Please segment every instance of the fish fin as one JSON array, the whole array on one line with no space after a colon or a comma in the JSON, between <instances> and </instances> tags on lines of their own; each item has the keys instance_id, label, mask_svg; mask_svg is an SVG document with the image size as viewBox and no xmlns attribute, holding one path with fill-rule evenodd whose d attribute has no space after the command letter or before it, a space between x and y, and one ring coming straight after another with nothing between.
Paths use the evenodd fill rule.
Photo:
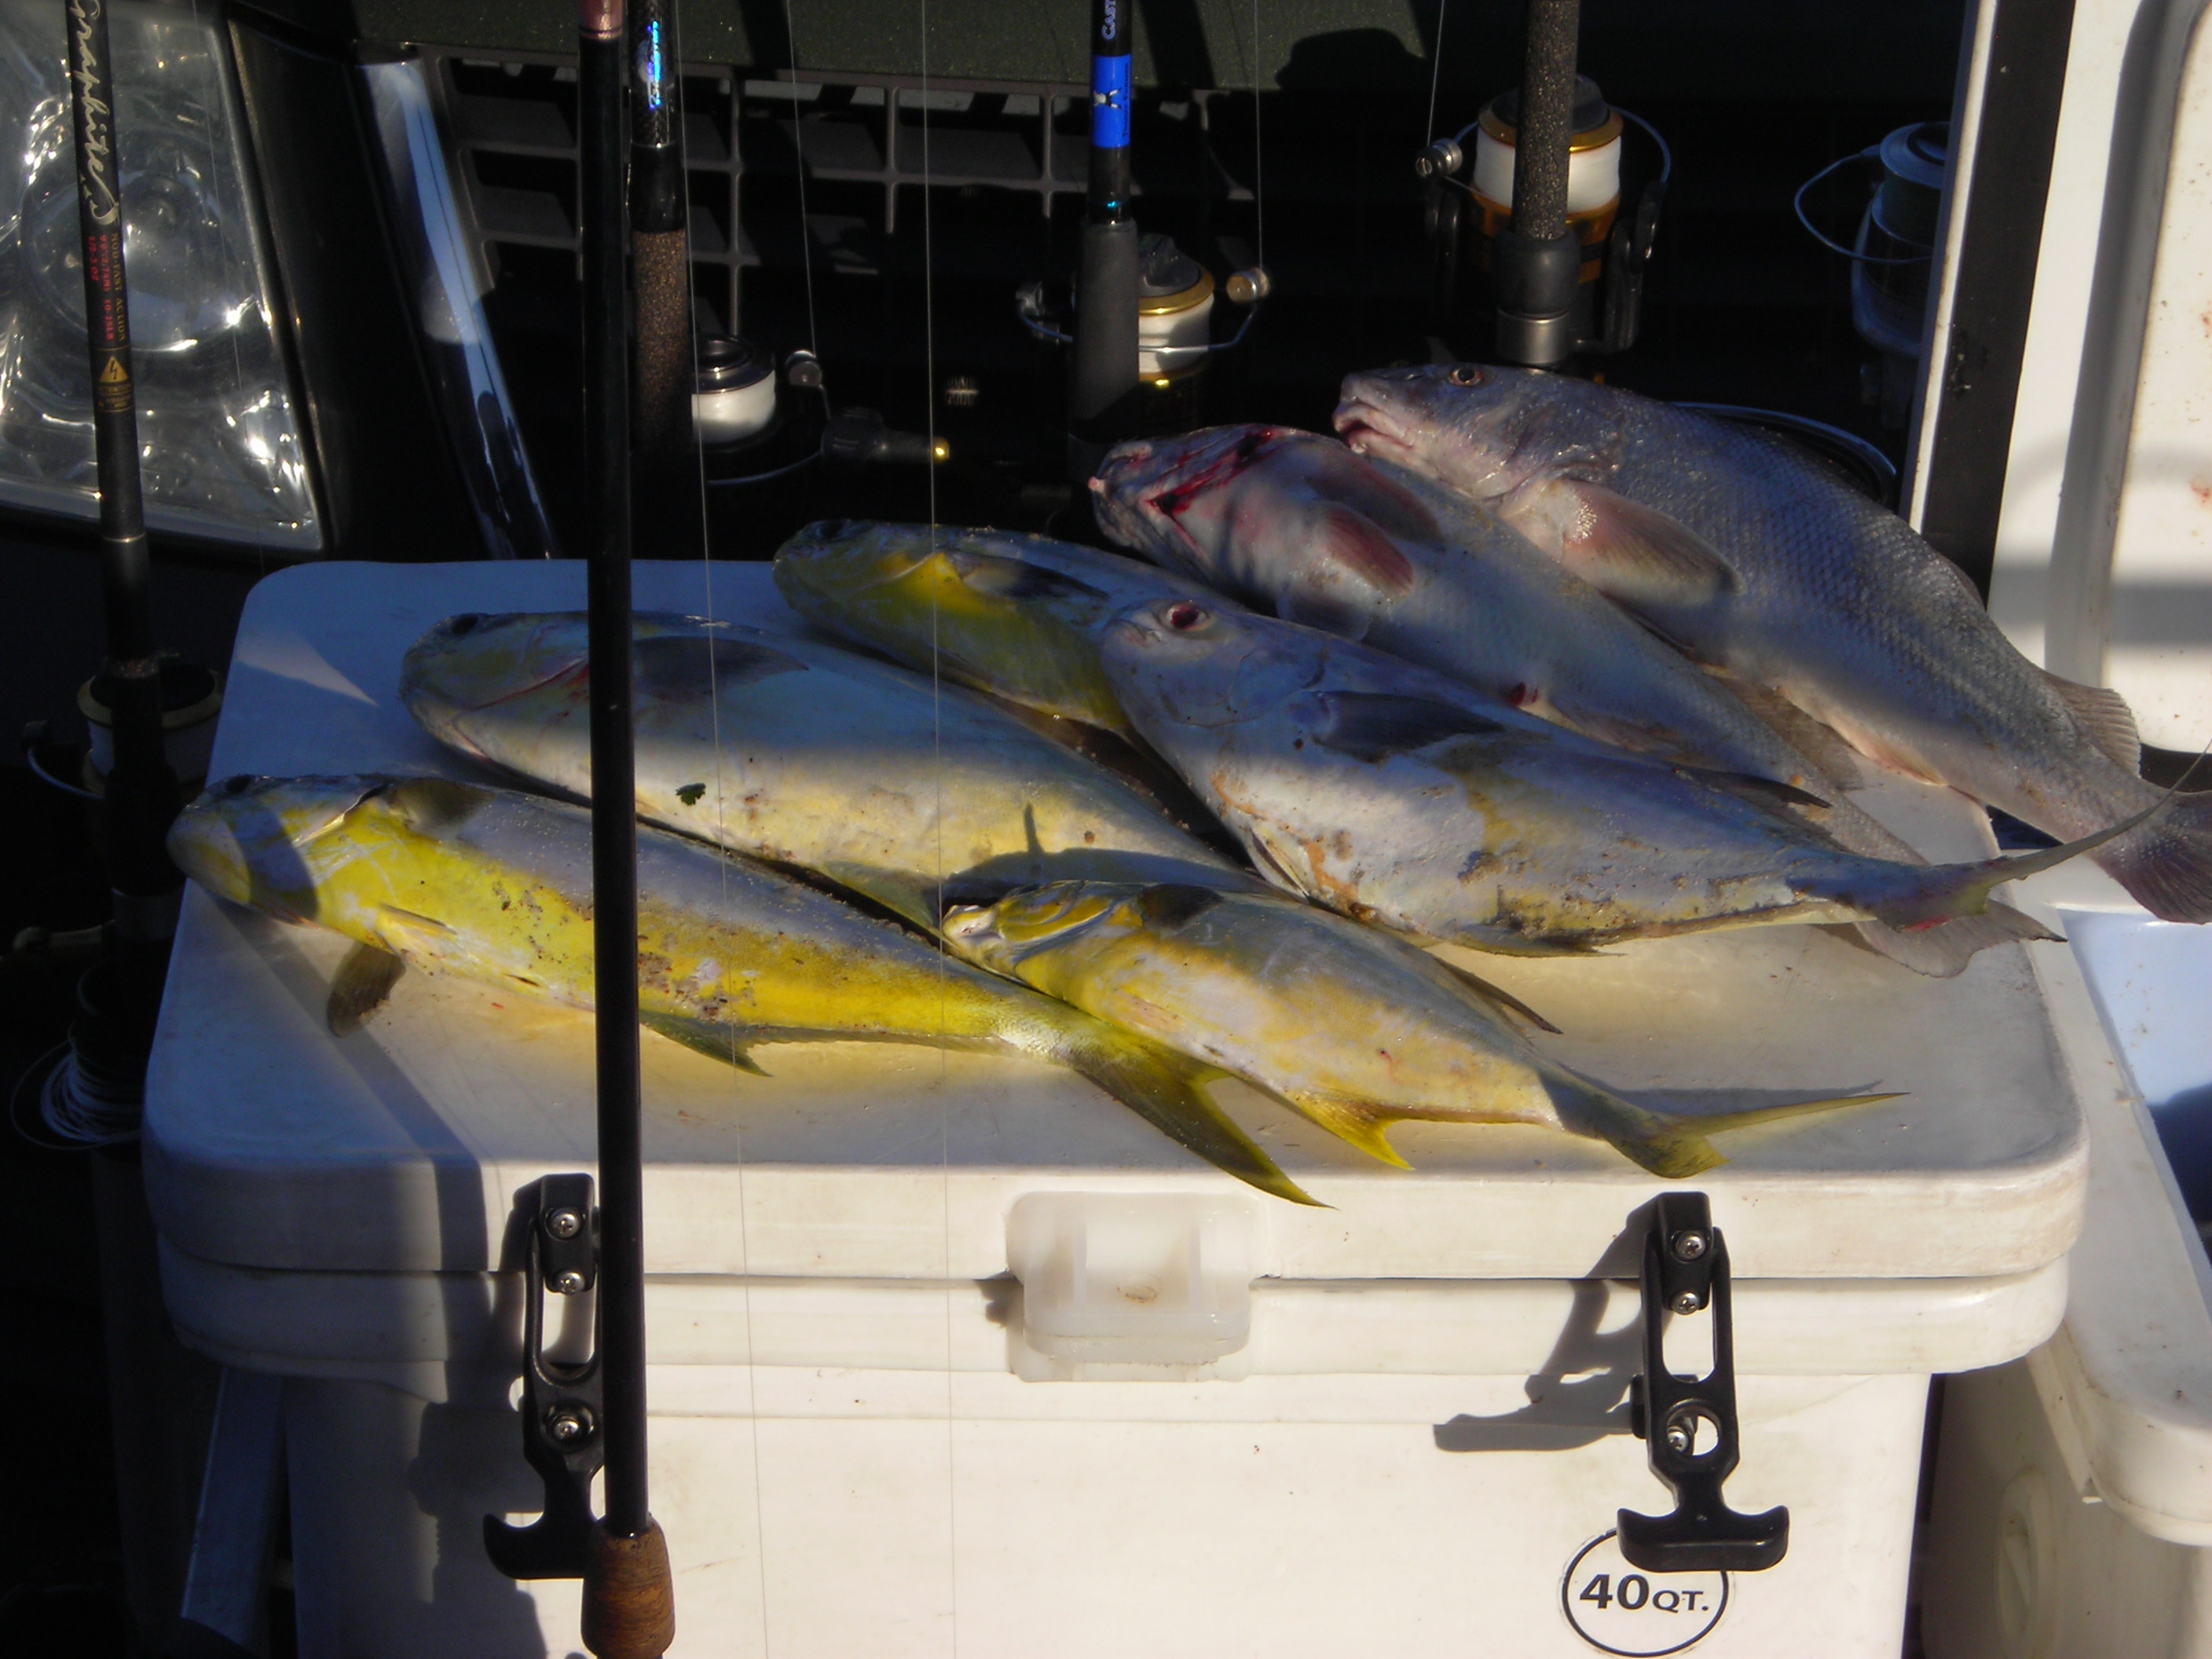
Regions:
<instances>
[{"instance_id":1,"label":"fish fin","mask_svg":"<svg viewBox=\"0 0 2212 1659\"><path fill-rule=\"evenodd\" d=\"M1933 927L1903 932L1877 921L1858 922L1851 930L1869 949L1918 973L1933 978L1952 978L1965 969L1972 956L1983 949L2008 942L2062 941L2062 937L2014 908L1992 901L1982 915L1959 917Z\"/></svg>"},{"instance_id":2,"label":"fish fin","mask_svg":"<svg viewBox=\"0 0 2212 1659\"><path fill-rule=\"evenodd\" d=\"M2123 885L2136 901L2160 920L2198 923L2212 922L2212 793L2177 795L2161 821L2097 856L2095 861Z\"/></svg>"},{"instance_id":3,"label":"fish fin","mask_svg":"<svg viewBox=\"0 0 2212 1659\"><path fill-rule=\"evenodd\" d=\"M1560 1029L1510 994L1461 966L1441 957L1431 957L1437 963L1482 1000L1516 1015L1540 1030L1557 1035Z\"/></svg>"},{"instance_id":4,"label":"fish fin","mask_svg":"<svg viewBox=\"0 0 2212 1659\"><path fill-rule=\"evenodd\" d=\"M1799 787L1753 774L1711 771L1701 768L1681 768L1683 771L1718 787L1763 804L1827 809L1835 805L1832 800Z\"/></svg>"},{"instance_id":5,"label":"fish fin","mask_svg":"<svg viewBox=\"0 0 2212 1659\"><path fill-rule=\"evenodd\" d=\"M639 639L633 644L633 683L637 695L673 701L688 699L787 673L807 672L806 665L797 658L767 646L734 639L696 635L672 635Z\"/></svg>"},{"instance_id":6,"label":"fish fin","mask_svg":"<svg viewBox=\"0 0 2212 1659\"><path fill-rule=\"evenodd\" d=\"M398 955L410 947L433 953L448 946L458 937L452 927L432 918L390 905L378 907L374 915L374 927L385 948Z\"/></svg>"},{"instance_id":7,"label":"fish fin","mask_svg":"<svg viewBox=\"0 0 2212 1659\"><path fill-rule=\"evenodd\" d=\"M1417 574L1411 562L1372 518L1334 502L1322 509L1317 533L1331 562L1378 594L1396 598L1412 591Z\"/></svg>"},{"instance_id":8,"label":"fish fin","mask_svg":"<svg viewBox=\"0 0 2212 1659\"><path fill-rule=\"evenodd\" d=\"M1699 1129L1633 1103L1608 1089L1563 1069L1546 1068L1542 1079L1563 1127L1571 1133L1603 1140L1644 1169L1669 1180L1695 1176L1726 1161Z\"/></svg>"},{"instance_id":9,"label":"fish fin","mask_svg":"<svg viewBox=\"0 0 2212 1659\"><path fill-rule=\"evenodd\" d=\"M1284 593L1277 611L1283 619L1354 641L1364 641L1374 617L1346 594L1340 585L1329 581L1326 575L1306 573Z\"/></svg>"},{"instance_id":10,"label":"fish fin","mask_svg":"<svg viewBox=\"0 0 2212 1659\"><path fill-rule=\"evenodd\" d=\"M1905 1098L1908 1091L1867 1092L1786 1102L1753 1107L1716 1111L1660 1115L1668 1123L1707 1134L1718 1133L1839 1109Z\"/></svg>"},{"instance_id":11,"label":"fish fin","mask_svg":"<svg viewBox=\"0 0 2212 1659\"><path fill-rule=\"evenodd\" d=\"M1334 441L1324 439L1304 446L1305 482L1316 495L1347 509L1372 522L1387 535L1434 541L1444 540L1444 532L1426 503L1370 459L1358 454Z\"/></svg>"},{"instance_id":12,"label":"fish fin","mask_svg":"<svg viewBox=\"0 0 2212 1659\"><path fill-rule=\"evenodd\" d=\"M1320 744L1364 763L1377 763L1396 753L1409 753L1457 736L1494 734L1505 729L1501 724L1450 703L1401 695L1345 691L1323 693L1318 700L1327 717L1325 727L1316 738Z\"/></svg>"},{"instance_id":13,"label":"fish fin","mask_svg":"<svg viewBox=\"0 0 2212 1659\"><path fill-rule=\"evenodd\" d=\"M1071 1067L1172 1139L1227 1174L1261 1191L1294 1203L1320 1206L1319 1201L1300 1188L1206 1091L1205 1084L1224 1074L1220 1069L1121 1027L1081 1015L1070 1026L1058 1056Z\"/></svg>"},{"instance_id":14,"label":"fish fin","mask_svg":"<svg viewBox=\"0 0 2212 1659\"><path fill-rule=\"evenodd\" d=\"M1589 957L1607 954L1600 945L1583 939L1549 939L1523 934L1500 928L1480 927L1454 928L1444 942L1490 954L1533 957Z\"/></svg>"},{"instance_id":15,"label":"fish fin","mask_svg":"<svg viewBox=\"0 0 2212 1659\"><path fill-rule=\"evenodd\" d=\"M933 935L937 932L939 886L910 875L874 867L827 860L819 867L820 873L875 902L908 922ZM1013 884L987 884L965 893L971 902L1002 896L1001 887Z\"/></svg>"},{"instance_id":16,"label":"fish fin","mask_svg":"<svg viewBox=\"0 0 2212 1659\"><path fill-rule=\"evenodd\" d=\"M1708 1136L1795 1117L1899 1098L1899 1092L1874 1092L1787 1102L1748 1108L1693 1113L1656 1112L1638 1105L1572 1073L1547 1073L1546 1084L1563 1121L1573 1132L1601 1139L1650 1172L1673 1180L1694 1176L1726 1161Z\"/></svg>"},{"instance_id":17,"label":"fish fin","mask_svg":"<svg viewBox=\"0 0 2212 1659\"><path fill-rule=\"evenodd\" d=\"M2102 753L2132 775L2140 771L2141 745L2136 720L2124 696L2115 690L2079 684L2047 672L2043 674L2048 687L2063 701L2085 733Z\"/></svg>"},{"instance_id":18,"label":"fish fin","mask_svg":"<svg viewBox=\"0 0 2212 1659\"><path fill-rule=\"evenodd\" d=\"M358 1030L380 1010L405 970L404 959L381 946L365 943L356 944L338 965L330 988L325 1012L327 1026L334 1036L344 1037Z\"/></svg>"},{"instance_id":19,"label":"fish fin","mask_svg":"<svg viewBox=\"0 0 2212 1659\"><path fill-rule=\"evenodd\" d=\"M2198 912L2164 919L2212 921L2212 795L2185 797L2166 793L2148 806L2102 830L2050 848L1980 861L1921 866L1880 864L1833 878L1815 877L1793 880L1792 886L1802 892L1854 906L1894 927L1917 928L1984 913L1994 887L2040 872L2130 835L2173 803L2181 809L2137 844L2158 848L2145 863L2157 873L2142 878L2178 880L2175 896L2181 906Z\"/></svg>"},{"instance_id":20,"label":"fish fin","mask_svg":"<svg viewBox=\"0 0 2212 1659\"><path fill-rule=\"evenodd\" d=\"M955 547L948 551L948 558L962 585L973 592L1018 601L1083 599L1103 600L1110 598L1107 592L1075 577L1027 560L970 548Z\"/></svg>"},{"instance_id":21,"label":"fish fin","mask_svg":"<svg viewBox=\"0 0 2212 1659\"><path fill-rule=\"evenodd\" d=\"M696 1053L757 1076L766 1077L770 1075L752 1059L739 1039L735 1027L652 1011L642 1011L639 1023L647 1029Z\"/></svg>"},{"instance_id":22,"label":"fish fin","mask_svg":"<svg viewBox=\"0 0 2212 1659\"><path fill-rule=\"evenodd\" d=\"M1675 520L1596 483L1562 479L1553 487L1569 495L1576 509L1565 524L1561 561L1608 594L1627 601L1647 600L1674 605L1696 603L1733 590L1738 585L1735 571L1704 538Z\"/></svg>"},{"instance_id":23,"label":"fish fin","mask_svg":"<svg viewBox=\"0 0 2212 1659\"><path fill-rule=\"evenodd\" d=\"M1388 1113L1366 1104L1311 1092L1285 1091L1283 1095L1301 1114L1322 1128L1380 1162L1404 1170L1413 1168L1390 1145L1384 1133L1390 1123L1399 1121L1402 1115Z\"/></svg>"},{"instance_id":24,"label":"fish fin","mask_svg":"<svg viewBox=\"0 0 2212 1659\"><path fill-rule=\"evenodd\" d=\"M1864 787L1865 780L1854 750L1834 729L1802 709L1777 690L1710 667L1707 671L1749 710L1815 769L1822 779L1843 792Z\"/></svg>"}]
</instances>

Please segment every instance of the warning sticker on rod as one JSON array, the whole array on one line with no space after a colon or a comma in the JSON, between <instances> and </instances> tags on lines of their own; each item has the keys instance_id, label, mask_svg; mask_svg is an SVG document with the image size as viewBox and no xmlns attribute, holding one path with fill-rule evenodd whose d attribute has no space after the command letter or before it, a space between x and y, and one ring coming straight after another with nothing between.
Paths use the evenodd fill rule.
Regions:
<instances>
[{"instance_id":1,"label":"warning sticker on rod","mask_svg":"<svg viewBox=\"0 0 2212 1659\"><path fill-rule=\"evenodd\" d=\"M1719 1571L1649 1574L1630 1565L1618 1550L1615 1533L1609 1530L1583 1547L1571 1561L1562 1579L1561 1601L1568 1621L1586 1643L1602 1653L1646 1659L1690 1650L1717 1626L1725 1610L1729 1591L1729 1574Z\"/></svg>"}]
</instances>

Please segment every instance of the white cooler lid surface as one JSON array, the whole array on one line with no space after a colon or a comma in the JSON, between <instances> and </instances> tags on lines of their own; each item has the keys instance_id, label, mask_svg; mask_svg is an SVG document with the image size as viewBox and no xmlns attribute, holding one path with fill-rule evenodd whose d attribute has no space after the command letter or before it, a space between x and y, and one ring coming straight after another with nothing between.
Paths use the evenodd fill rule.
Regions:
<instances>
[{"instance_id":1,"label":"white cooler lid surface","mask_svg":"<svg viewBox=\"0 0 2212 1659\"><path fill-rule=\"evenodd\" d=\"M1220 1097L1326 1209L1266 1199L1206 1166L1073 1075L1029 1061L877 1045L780 1045L758 1051L770 1078L748 1077L648 1034L644 1064L647 1270L654 1273L972 1280L1008 1270L1007 1216L1024 1194L1053 1190L1215 1194L1253 1206L1257 1273L1297 1279L1634 1276L1630 1212L1666 1186L1602 1145L1531 1128L1404 1124L1393 1135L1415 1171L1381 1167L1237 1084ZM2087 1157L2081 1115L2032 953L2059 945L1992 949L1950 981L1920 977L1824 929L1781 926L1635 944L1588 961L1465 957L1563 1027L1550 1052L1646 1102L1680 1107L1874 1090L1906 1091L1903 1099L1721 1136L1729 1163L1700 1177L1740 1277L1917 1278L2027 1273L2064 1255L2079 1229ZM592 1111L591 1018L461 981L410 974L365 1030L336 1041L322 1023L326 986L346 942L221 904L194 889L186 898L149 1082L144 1146L149 1195L169 1243L204 1261L272 1269L479 1271L497 1264L517 1190L543 1173L591 1167ZM243 617L210 775L395 771L492 780L418 731L395 696L401 655L428 625L456 611L581 608L583 567L566 562L302 565L263 581ZM635 604L799 630L763 566L640 562ZM1932 857L1984 857L1991 845L1980 812L1948 793L1886 779L1856 797Z\"/></svg>"}]
</instances>

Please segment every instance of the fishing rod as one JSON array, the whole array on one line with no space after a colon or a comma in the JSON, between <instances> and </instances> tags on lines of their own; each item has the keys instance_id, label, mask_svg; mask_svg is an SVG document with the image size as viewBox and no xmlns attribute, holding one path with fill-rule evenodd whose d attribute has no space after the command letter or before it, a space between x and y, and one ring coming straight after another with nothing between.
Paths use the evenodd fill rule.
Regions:
<instances>
[{"instance_id":1,"label":"fishing rod","mask_svg":"<svg viewBox=\"0 0 2212 1659\"><path fill-rule=\"evenodd\" d=\"M581 1639L599 1659L659 1659L674 1638L673 1590L665 1540L649 1509L645 1339L631 591L634 397L629 241L641 196L650 215L665 213L665 176L651 154L665 87L665 11L644 6L626 20L623 0L582 0L579 27L579 222L582 272L583 416L592 806L598 1205L588 1175L547 1175L520 1205L526 1288L522 1428L526 1460L544 1478L546 1499L540 1520L523 1528L486 1516L483 1542L494 1565L516 1578L582 1577ZM594 1353L582 1364L556 1362L545 1353L544 1296L596 1292ZM633 64L639 73L630 89L648 141L634 149L625 130L625 92ZM653 262L665 246L641 238L640 271L665 276ZM604 1473L605 1509L596 1518L590 1509L592 1479Z\"/></svg>"},{"instance_id":2,"label":"fishing rod","mask_svg":"<svg viewBox=\"0 0 2212 1659\"><path fill-rule=\"evenodd\" d=\"M625 36L623 0L585 0L582 44L593 84L582 98L580 210L584 264L585 445L590 474L586 533L599 1211L596 1345L603 1388L604 1514L593 1529L584 1581L583 1638L599 1659L657 1659L674 1637L672 1586L664 1538L649 1512L647 1466L632 655L632 377L629 348L632 312L624 231L637 227L641 196L653 214L665 213L667 180L640 159L667 131L661 12L640 6ZM643 286L660 245L639 239L638 318L665 297ZM638 73L631 89L632 143L623 144L623 61L626 46ZM624 148L629 149L629 214L624 215Z\"/></svg>"},{"instance_id":3,"label":"fishing rod","mask_svg":"<svg viewBox=\"0 0 2212 1659\"><path fill-rule=\"evenodd\" d=\"M1138 315L1139 295L1139 228L1130 207L1133 187L1131 167L1132 33L1128 0L1093 0L1091 27L1091 107L1085 219L1080 240L1068 390L1070 477L1079 483L1088 478L1107 448L1121 438L1139 380Z\"/></svg>"},{"instance_id":4,"label":"fishing rod","mask_svg":"<svg viewBox=\"0 0 2212 1659\"><path fill-rule=\"evenodd\" d=\"M1573 306L1580 278L1582 247L1567 224L1570 150L1573 133L1579 0L1527 0L1524 56L1514 150L1511 224L1496 237L1492 254L1498 312L1498 350L1506 362L1547 368L1566 361L1576 347Z\"/></svg>"},{"instance_id":5,"label":"fishing rod","mask_svg":"<svg viewBox=\"0 0 2212 1659\"><path fill-rule=\"evenodd\" d=\"M110 711L112 750L101 809L105 852L114 906L115 960L128 1001L143 1006L148 1041L183 883L163 844L178 808L178 785L166 758L162 727L161 663L154 640L124 255L124 223L105 0L67 0L67 42L93 400L106 655L94 692Z\"/></svg>"},{"instance_id":6,"label":"fishing rod","mask_svg":"<svg viewBox=\"0 0 2212 1659\"><path fill-rule=\"evenodd\" d=\"M641 543L664 557L703 556L705 552L699 453L694 434L693 406L696 377L686 185L682 145L679 50L674 0L629 0L627 10L630 109L629 220L635 289L632 450L635 456L634 528Z\"/></svg>"}]
</instances>

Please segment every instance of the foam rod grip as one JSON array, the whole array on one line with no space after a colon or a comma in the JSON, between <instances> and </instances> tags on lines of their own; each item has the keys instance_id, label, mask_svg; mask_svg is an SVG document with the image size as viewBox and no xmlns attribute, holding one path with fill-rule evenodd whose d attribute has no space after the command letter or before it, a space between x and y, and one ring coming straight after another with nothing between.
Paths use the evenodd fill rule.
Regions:
<instances>
[{"instance_id":1,"label":"foam rod grip","mask_svg":"<svg viewBox=\"0 0 2212 1659\"><path fill-rule=\"evenodd\" d=\"M588 1542L582 1589L581 1635L585 1646L599 1659L660 1659L673 1642L676 1631L672 1583L665 1537L657 1522L648 1521L646 1531L634 1538L610 1534L603 1522L595 1523Z\"/></svg>"},{"instance_id":2,"label":"foam rod grip","mask_svg":"<svg viewBox=\"0 0 2212 1659\"><path fill-rule=\"evenodd\" d=\"M690 398L694 373L688 232L680 226L666 232L636 232L633 239L636 313L635 447L650 455L691 448Z\"/></svg>"}]
</instances>

